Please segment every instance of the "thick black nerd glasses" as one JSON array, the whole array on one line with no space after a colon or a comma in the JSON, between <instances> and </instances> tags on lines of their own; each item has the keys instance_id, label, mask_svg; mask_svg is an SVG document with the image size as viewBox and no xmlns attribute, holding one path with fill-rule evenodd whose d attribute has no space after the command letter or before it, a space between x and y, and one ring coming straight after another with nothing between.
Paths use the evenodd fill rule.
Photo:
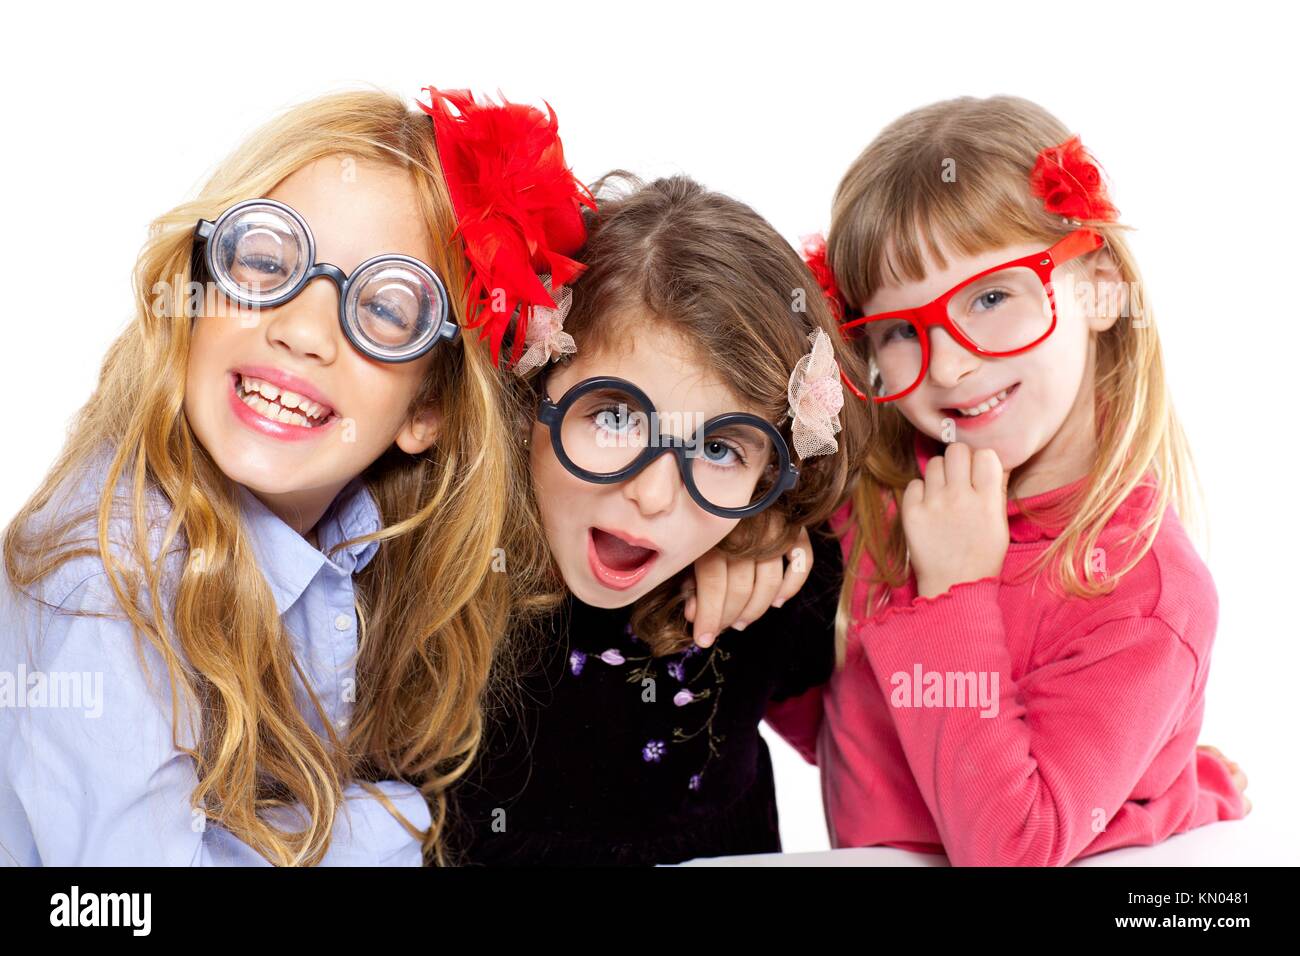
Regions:
<instances>
[{"instance_id":1,"label":"thick black nerd glasses","mask_svg":"<svg viewBox=\"0 0 1300 956\"><path fill-rule=\"evenodd\" d=\"M658 412L646 394L632 382L616 377L591 377L575 384L556 402L543 393L536 418L549 428L553 452L570 474L592 483L611 484L631 479L665 452L674 454L683 484L694 501L705 511L724 518L746 518L762 512L797 483L799 475L784 437L772 424L757 415L741 412L727 413L696 423L703 415Z\"/></svg>"}]
</instances>

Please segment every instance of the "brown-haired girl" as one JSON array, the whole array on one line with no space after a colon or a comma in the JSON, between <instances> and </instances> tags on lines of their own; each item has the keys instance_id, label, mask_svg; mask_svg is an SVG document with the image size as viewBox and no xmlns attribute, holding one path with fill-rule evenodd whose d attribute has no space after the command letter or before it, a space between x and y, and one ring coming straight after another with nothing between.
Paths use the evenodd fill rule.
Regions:
<instances>
[{"instance_id":1,"label":"brown-haired girl","mask_svg":"<svg viewBox=\"0 0 1300 956\"><path fill-rule=\"evenodd\" d=\"M534 493L554 563L568 593L536 655L521 655L515 706L503 705L476 763L456 791L455 814L465 861L479 863L667 863L702 856L779 850L771 761L757 728L768 700L793 695L828 678L833 656L833 606L840 576L839 545L818 536L811 577L799 596L739 633L731 630L703 649L687 637L681 581L694 562L715 546L738 558L761 559L784 552L803 526L824 522L843 495L863 436L863 408L844 405L831 314L795 251L749 207L679 176L616 192L606 180L580 258L586 271L562 298L559 311L531 325L520 368L544 370L526 380L524 402ZM819 621L801 610L813 597L829 598L832 612Z\"/></svg>"}]
</instances>

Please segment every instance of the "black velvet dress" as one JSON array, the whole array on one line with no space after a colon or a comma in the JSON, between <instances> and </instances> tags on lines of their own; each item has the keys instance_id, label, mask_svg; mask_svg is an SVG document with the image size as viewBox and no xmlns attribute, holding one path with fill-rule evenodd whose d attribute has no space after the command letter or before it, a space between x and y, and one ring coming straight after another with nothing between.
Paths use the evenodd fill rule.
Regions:
<instances>
[{"instance_id":1,"label":"black velvet dress","mask_svg":"<svg viewBox=\"0 0 1300 956\"><path fill-rule=\"evenodd\" d=\"M813 531L814 568L802 591L780 608L773 608L743 631L726 630L708 650L696 647L656 659L630 630L630 609L603 610L569 598L549 623L550 641L535 658L510 706L489 712L483 746L469 774L453 789L448 843L459 863L474 865L640 865L678 862L700 857L780 851L772 766L758 727L768 702L794 696L829 679L833 666L833 624L843 565L838 541Z\"/></svg>"}]
</instances>

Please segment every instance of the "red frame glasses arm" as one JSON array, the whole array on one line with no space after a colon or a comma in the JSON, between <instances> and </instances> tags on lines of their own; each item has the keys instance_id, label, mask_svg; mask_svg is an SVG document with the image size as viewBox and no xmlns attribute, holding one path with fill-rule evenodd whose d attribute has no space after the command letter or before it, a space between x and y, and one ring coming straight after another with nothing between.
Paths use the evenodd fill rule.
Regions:
<instances>
[{"instance_id":1,"label":"red frame glasses arm","mask_svg":"<svg viewBox=\"0 0 1300 956\"><path fill-rule=\"evenodd\" d=\"M1061 239L1047 250L1054 264L1059 265L1100 248L1104 242L1103 236L1090 229L1085 228L1075 230Z\"/></svg>"}]
</instances>

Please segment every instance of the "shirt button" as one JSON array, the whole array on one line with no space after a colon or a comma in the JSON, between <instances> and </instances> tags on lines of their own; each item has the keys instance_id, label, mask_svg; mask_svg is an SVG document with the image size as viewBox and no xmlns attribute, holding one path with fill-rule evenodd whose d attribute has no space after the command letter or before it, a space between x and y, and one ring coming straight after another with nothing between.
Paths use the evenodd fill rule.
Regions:
<instances>
[{"instance_id":1,"label":"shirt button","mask_svg":"<svg viewBox=\"0 0 1300 956\"><path fill-rule=\"evenodd\" d=\"M340 614L334 619L334 624L337 630L341 631L345 631L349 630L352 624L352 620L350 616L346 614Z\"/></svg>"}]
</instances>

